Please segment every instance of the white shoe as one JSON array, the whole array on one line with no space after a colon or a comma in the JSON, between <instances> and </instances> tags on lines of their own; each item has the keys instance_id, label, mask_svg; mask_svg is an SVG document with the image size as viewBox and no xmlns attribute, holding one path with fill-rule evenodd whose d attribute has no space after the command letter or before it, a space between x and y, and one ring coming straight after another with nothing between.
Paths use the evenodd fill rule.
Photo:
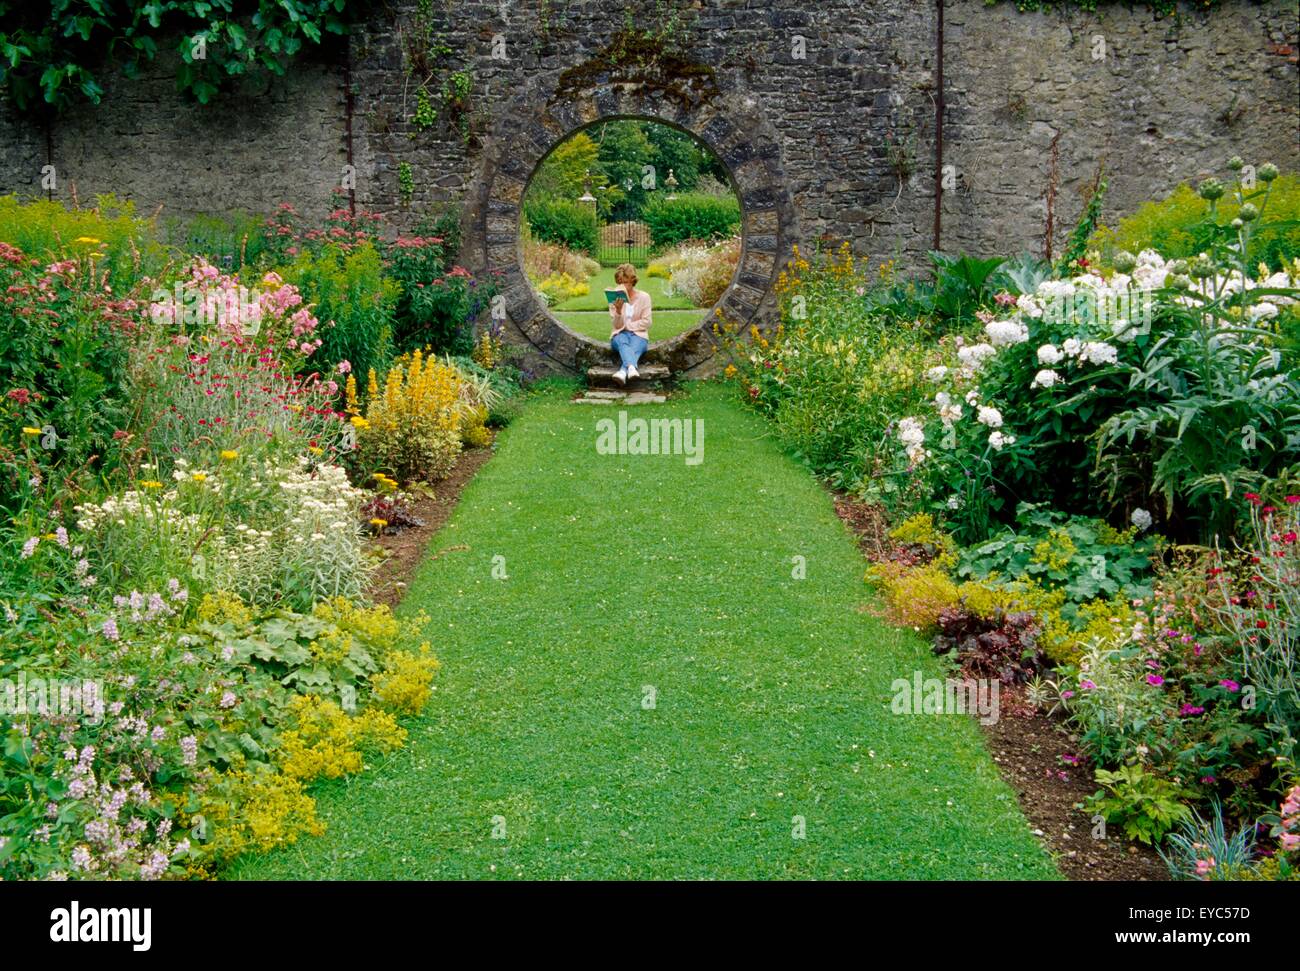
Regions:
<instances>
[{"instance_id":1,"label":"white shoe","mask_svg":"<svg viewBox=\"0 0 1300 971\"><path fill-rule=\"evenodd\" d=\"M626 377L629 379L635 379L639 377L639 372L635 366L629 366L626 371Z\"/></svg>"},{"instance_id":2,"label":"white shoe","mask_svg":"<svg viewBox=\"0 0 1300 971\"><path fill-rule=\"evenodd\" d=\"M614 380L621 385L625 385L628 375L627 370L620 368L613 376Z\"/></svg>"}]
</instances>

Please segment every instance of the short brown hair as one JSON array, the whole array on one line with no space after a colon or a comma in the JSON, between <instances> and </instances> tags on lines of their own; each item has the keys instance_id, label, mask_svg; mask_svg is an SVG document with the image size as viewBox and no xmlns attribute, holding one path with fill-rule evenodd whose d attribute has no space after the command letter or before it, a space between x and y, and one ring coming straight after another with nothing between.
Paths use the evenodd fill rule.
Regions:
<instances>
[{"instance_id":1,"label":"short brown hair","mask_svg":"<svg viewBox=\"0 0 1300 971\"><path fill-rule=\"evenodd\" d=\"M638 277L634 266L629 263L623 263L616 268L614 276L615 282L626 282L626 278L630 276L630 283L634 286L638 281Z\"/></svg>"}]
</instances>

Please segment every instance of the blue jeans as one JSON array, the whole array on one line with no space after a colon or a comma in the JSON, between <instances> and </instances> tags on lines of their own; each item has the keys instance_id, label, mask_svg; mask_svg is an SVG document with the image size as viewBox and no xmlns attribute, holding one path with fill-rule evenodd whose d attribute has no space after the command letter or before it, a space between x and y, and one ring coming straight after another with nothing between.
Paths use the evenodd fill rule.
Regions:
<instances>
[{"instance_id":1,"label":"blue jeans","mask_svg":"<svg viewBox=\"0 0 1300 971\"><path fill-rule=\"evenodd\" d=\"M648 341L632 332L623 330L613 336L611 340L611 348L619 355L623 369L635 366L648 347Z\"/></svg>"}]
</instances>

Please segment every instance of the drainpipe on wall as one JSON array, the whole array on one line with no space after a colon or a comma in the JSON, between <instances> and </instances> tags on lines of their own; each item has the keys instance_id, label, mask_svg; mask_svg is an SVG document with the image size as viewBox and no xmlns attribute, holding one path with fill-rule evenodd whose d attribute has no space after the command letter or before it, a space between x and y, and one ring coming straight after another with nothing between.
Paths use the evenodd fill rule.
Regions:
<instances>
[{"instance_id":1,"label":"drainpipe on wall","mask_svg":"<svg viewBox=\"0 0 1300 971\"><path fill-rule=\"evenodd\" d=\"M936 0L936 91L934 201L933 247L936 251L941 249L941 212L943 188L943 122L945 106L944 97L944 0Z\"/></svg>"}]
</instances>

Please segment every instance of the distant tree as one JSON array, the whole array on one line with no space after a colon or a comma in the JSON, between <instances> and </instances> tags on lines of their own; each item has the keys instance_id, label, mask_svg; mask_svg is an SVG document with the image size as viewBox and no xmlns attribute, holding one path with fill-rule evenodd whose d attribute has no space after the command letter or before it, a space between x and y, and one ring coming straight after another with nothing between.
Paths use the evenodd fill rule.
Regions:
<instances>
[{"instance_id":1,"label":"distant tree","mask_svg":"<svg viewBox=\"0 0 1300 971\"><path fill-rule=\"evenodd\" d=\"M660 187L672 171L681 191L691 191L697 183L705 153L691 136L677 129L661 124L646 124L645 133L654 150L651 163L655 166Z\"/></svg>"},{"instance_id":2,"label":"distant tree","mask_svg":"<svg viewBox=\"0 0 1300 971\"><path fill-rule=\"evenodd\" d=\"M599 145L599 158L610 183L622 190L623 197L610 207L609 217L617 220L638 218L649 194L644 186L645 166L651 164L655 149L644 131L644 123L636 121L613 121L600 126L596 139Z\"/></svg>"}]
</instances>

